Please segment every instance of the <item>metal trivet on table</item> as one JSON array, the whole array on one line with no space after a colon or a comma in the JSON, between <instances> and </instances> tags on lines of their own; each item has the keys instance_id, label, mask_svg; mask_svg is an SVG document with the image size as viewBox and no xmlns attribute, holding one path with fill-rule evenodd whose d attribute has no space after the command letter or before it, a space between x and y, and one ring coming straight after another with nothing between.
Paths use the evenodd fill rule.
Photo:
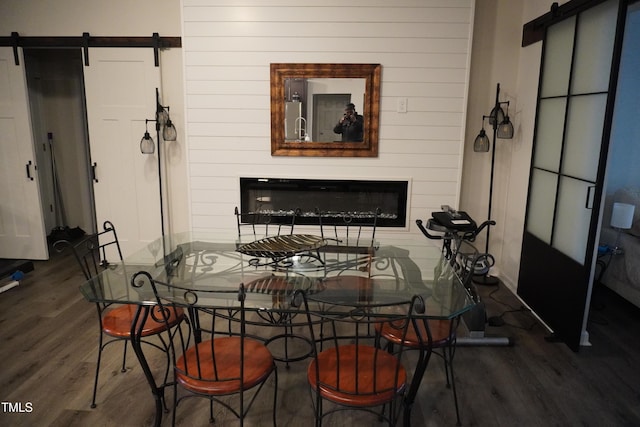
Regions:
<instances>
[{"instance_id":1,"label":"metal trivet on table","mask_svg":"<svg viewBox=\"0 0 640 427\"><path fill-rule=\"evenodd\" d=\"M286 267L291 265L290 259L294 256L304 254L320 260L319 249L327 245L327 241L320 236L303 234L291 234L285 235L272 236L241 245L237 249L238 252L253 257L249 262L250 265L258 266L265 265L275 265L281 267ZM261 261L261 259L269 259L270 261Z\"/></svg>"}]
</instances>

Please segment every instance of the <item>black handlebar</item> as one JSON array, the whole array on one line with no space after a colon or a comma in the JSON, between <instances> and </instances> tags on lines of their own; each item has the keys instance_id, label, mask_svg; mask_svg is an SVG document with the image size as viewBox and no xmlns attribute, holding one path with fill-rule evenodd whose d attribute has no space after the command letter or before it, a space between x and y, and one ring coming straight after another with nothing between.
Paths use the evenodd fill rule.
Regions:
<instances>
[{"instance_id":1,"label":"black handlebar","mask_svg":"<svg viewBox=\"0 0 640 427\"><path fill-rule=\"evenodd\" d=\"M493 226L497 223L493 220L487 220L482 223L474 230L470 232L465 233L463 237L465 240L474 241L477 236L481 233L484 228L488 226Z\"/></svg>"},{"instance_id":2,"label":"black handlebar","mask_svg":"<svg viewBox=\"0 0 640 427\"><path fill-rule=\"evenodd\" d=\"M420 230L427 238L435 240L438 240L443 238L443 236L439 235L431 235L423 225L423 223L421 219L416 219L416 224Z\"/></svg>"},{"instance_id":3,"label":"black handlebar","mask_svg":"<svg viewBox=\"0 0 640 427\"><path fill-rule=\"evenodd\" d=\"M497 223L493 220L487 220L480 224L475 230L469 231L462 233L462 239L472 242L474 241L478 234L480 234L485 227L489 226L493 226ZM424 227L422 219L416 219L416 224L422 233L428 238L434 240L439 240L447 238L446 234L458 234L455 230L451 229L445 229L447 230L444 236L442 235L438 235L430 234L428 230Z\"/></svg>"}]
</instances>

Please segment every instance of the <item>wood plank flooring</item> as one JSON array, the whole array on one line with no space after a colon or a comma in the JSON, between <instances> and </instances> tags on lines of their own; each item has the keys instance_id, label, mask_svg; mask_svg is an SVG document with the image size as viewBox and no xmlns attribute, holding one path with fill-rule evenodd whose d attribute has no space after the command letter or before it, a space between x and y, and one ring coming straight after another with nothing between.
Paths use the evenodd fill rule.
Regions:
<instances>
[{"instance_id":1,"label":"wood plank flooring","mask_svg":"<svg viewBox=\"0 0 640 427\"><path fill-rule=\"evenodd\" d=\"M605 289L598 293L596 302L601 309L593 311L589 329L592 346L575 353L562 344L546 341L547 333L504 287L483 287L478 290L486 303L489 316L502 316L505 326L487 328L487 335L512 336L515 345L508 347L458 347L455 364L462 423L467 426L640 426L640 311ZM49 262L34 262L35 268L19 286L0 295L0 399L1 403L0 426L149 426L153 422L154 404L134 354L129 350L126 373L120 373L121 347L116 343L104 353L97 409L90 408L98 334L95 307L84 300L78 289L83 280L73 259L55 254ZM412 414L412 426L454 426L456 421L451 391L446 388L442 360L432 358ZM278 426L305 426L313 424L313 414L305 374L307 361L292 363L290 370L279 364L278 403ZM178 425L190 426L210 425L206 401L193 398L178 407ZM270 394L275 386L270 382L245 425L270 426ZM327 419L326 426L378 426L378 420L357 412L346 412ZM238 425L237 421L220 409L216 414L216 426ZM9 402L15 411L18 402L24 411L30 402L32 412L9 413ZM158 354L151 356L152 364L158 371L163 365ZM171 412L163 420L163 426L171 426Z\"/></svg>"}]
</instances>

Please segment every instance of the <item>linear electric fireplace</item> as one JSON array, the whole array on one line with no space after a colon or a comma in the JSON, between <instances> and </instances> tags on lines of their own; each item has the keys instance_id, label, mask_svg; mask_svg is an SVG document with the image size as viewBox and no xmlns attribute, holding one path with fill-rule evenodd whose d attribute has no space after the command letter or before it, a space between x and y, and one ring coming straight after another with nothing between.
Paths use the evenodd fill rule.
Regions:
<instances>
[{"instance_id":1,"label":"linear electric fireplace","mask_svg":"<svg viewBox=\"0 0 640 427\"><path fill-rule=\"evenodd\" d=\"M339 224L343 222L344 215L348 215L354 223L369 223L379 208L377 227L405 227L407 206L408 181L368 180L299 179L271 178L240 178L241 206L241 215L268 214L274 223L288 223L296 210L300 208L300 214L296 220L297 224L317 224L320 211L322 216L322 222L326 224Z\"/></svg>"}]
</instances>

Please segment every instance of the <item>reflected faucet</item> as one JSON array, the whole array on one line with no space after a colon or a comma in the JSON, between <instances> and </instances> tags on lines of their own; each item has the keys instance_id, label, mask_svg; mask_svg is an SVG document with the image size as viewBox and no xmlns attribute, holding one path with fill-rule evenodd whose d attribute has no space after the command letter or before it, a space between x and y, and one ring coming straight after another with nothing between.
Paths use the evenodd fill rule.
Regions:
<instances>
[{"instance_id":1,"label":"reflected faucet","mask_svg":"<svg viewBox=\"0 0 640 427\"><path fill-rule=\"evenodd\" d=\"M305 141L309 141L308 135L306 133L306 120L304 117L300 116L301 117L296 118L294 127L295 129L295 133L296 133L298 137L298 141L302 141L304 139Z\"/></svg>"}]
</instances>

